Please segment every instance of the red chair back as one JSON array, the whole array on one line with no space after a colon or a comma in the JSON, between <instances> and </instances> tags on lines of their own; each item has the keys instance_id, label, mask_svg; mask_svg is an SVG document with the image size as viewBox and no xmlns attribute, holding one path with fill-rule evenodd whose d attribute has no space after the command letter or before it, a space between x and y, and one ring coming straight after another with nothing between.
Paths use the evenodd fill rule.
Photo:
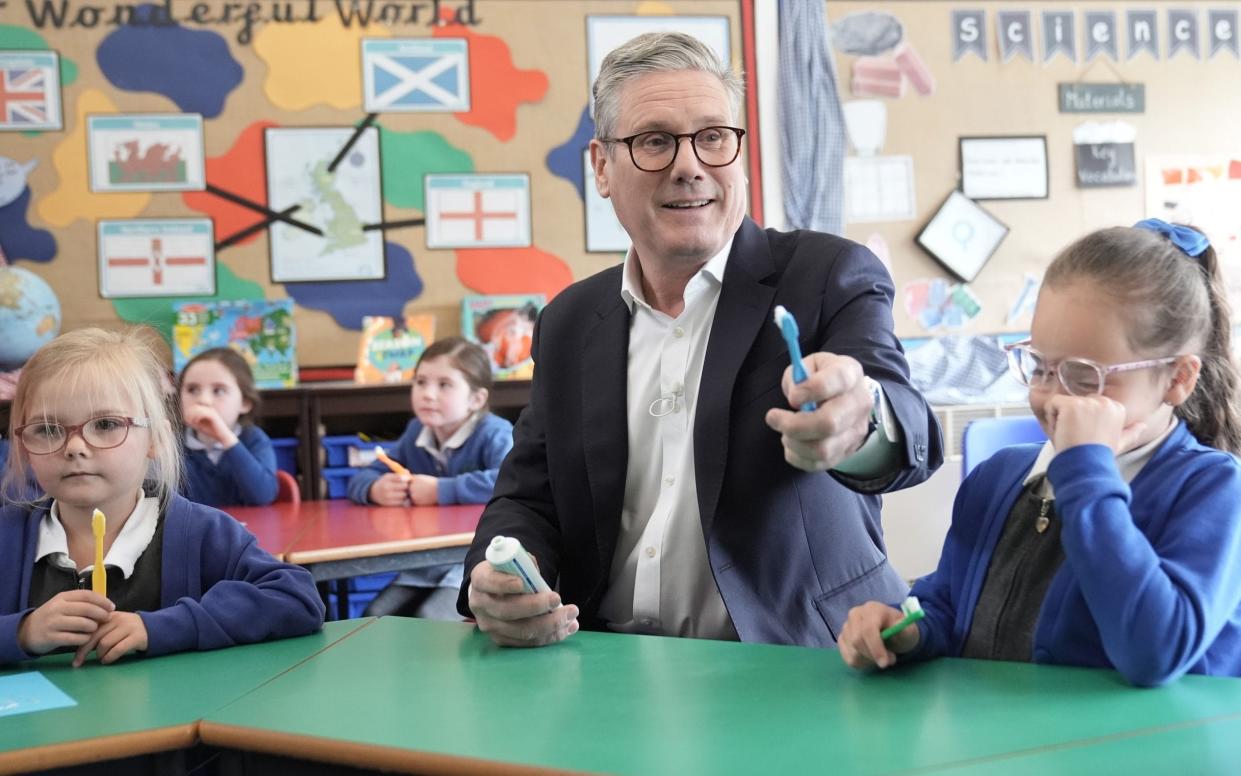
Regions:
<instances>
[{"instance_id":1,"label":"red chair back","mask_svg":"<svg viewBox=\"0 0 1241 776\"><path fill-rule=\"evenodd\" d=\"M301 497L299 484L294 476L283 470L278 469L276 473L278 488L275 502L290 502L294 504L300 504Z\"/></svg>"}]
</instances>

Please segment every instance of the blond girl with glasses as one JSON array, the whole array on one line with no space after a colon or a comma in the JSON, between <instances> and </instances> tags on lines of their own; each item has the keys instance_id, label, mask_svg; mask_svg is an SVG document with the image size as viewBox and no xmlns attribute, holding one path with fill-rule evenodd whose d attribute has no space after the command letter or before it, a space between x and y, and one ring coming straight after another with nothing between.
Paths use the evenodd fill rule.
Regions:
<instances>
[{"instance_id":1,"label":"blond girl with glasses","mask_svg":"<svg viewBox=\"0 0 1241 776\"><path fill-rule=\"evenodd\" d=\"M1029 389L1030 406L1050 441L1006 448L973 470L962 484L938 569L913 585L925 618L884 640L880 632L903 618L901 611L873 601L851 610L839 643L844 661L856 668L879 667L942 655L1113 668L1135 686L1161 685L1188 673L1241 676L1241 469L1235 455L1241 447L1237 372L1230 350L1231 321L1218 259L1203 233L1150 218L1130 228L1104 229L1071 244L1047 269L1028 340L1009 348L1013 371Z\"/></svg>"},{"instance_id":2,"label":"blond girl with glasses","mask_svg":"<svg viewBox=\"0 0 1241 776\"><path fill-rule=\"evenodd\" d=\"M325 609L307 571L277 561L257 546L255 538L228 515L177 496L181 467L168 396L162 388L163 365L149 344L154 335L143 329L110 332L92 328L66 333L39 350L23 368L11 407L10 432L12 443L3 492L20 492L32 474L41 491L28 501L8 504L0 513L0 665L59 650L75 650L74 665L81 665L92 651L107 665L134 651L155 655L191 649L208 649L309 633L320 628ZM91 517L96 508L107 516L103 545L108 597L90 590L95 551Z\"/></svg>"}]
</instances>

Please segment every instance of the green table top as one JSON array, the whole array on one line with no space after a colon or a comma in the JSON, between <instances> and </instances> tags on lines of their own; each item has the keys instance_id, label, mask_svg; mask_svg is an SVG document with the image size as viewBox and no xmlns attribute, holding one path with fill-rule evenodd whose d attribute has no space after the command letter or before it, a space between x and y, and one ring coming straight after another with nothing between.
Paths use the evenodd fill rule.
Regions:
<instances>
[{"instance_id":1,"label":"green table top","mask_svg":"<svg viewBox=\"0 0 1241 776\"><path fill-rule=\"evenodd\" d=\"M1236 716L1199 723L1188 723L1137 736L1123 734L1024 753L1002 756L944 768L929 769L924 773L957 776L1096 776L1117 773L1142 774L1233 774L1241 770L1241 711Z\"/></svg>"},{"instance_id":2,"label":"green table top","mask_svg":"<svg viewBox=\"0 0 1241 776\"><path fill-rule=\"evenodd\" d=\"M149 752L140 734L184 726L193 744L197 722L210 711L216 710L307 659L374 620L351 620L327 623L323 631L309 636L205 652L191 652L149 659L128 658L109 666L100 665L92 655L89 663L76 669L71 666L72 654L55 655L5 668L0 675L38 671L77 702L75 706L16 715L0 720L0 771L18 764L35 762L46 768L90 757L91 738L102 744L109 757ZM128 743L117 748L116 741L100 741L129 734ZM73 745L77 754L65 755L63 745ZM48 748L63 746L59 753Z\"/></svg>"},{"instance_id":3,"label":"green table top","mask_svg":"<svg viewBox=\"0 0 1241 776\"><path fill-rule=\"evenodd\" d=\"M383 753L386 766L443 770L445 756L540 767L641 774L825 772L879 774L948 766L983 765L988 758L1032 756L1047 748L1072 744L1115 765L1116 759L1144 765L1148 746L1135 744L1133 736L1155 734L1188 741L1209 732L1173 728L1237 714L1241 706L1241 680L1189 676L1168 687L1154 690L1131 689L1115 672L970 660L940 660L867 677L845 668L835 651L582 632L558 646L529 650L500 649L470 626L397 618L384 618L203 720L200 731L205 743L299 755L313 738L319 758L355 758L368 749ZM1050 757L1077 757L1068 750Z\"/></svg>"}]
</instances>

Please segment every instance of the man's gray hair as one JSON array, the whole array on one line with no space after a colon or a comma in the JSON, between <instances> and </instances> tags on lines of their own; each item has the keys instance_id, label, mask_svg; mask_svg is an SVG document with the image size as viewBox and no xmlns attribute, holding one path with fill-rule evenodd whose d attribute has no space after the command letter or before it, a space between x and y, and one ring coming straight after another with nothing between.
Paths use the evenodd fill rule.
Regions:
<instances>
[{"instance_id":1,"label":"man's gray hair","mask_svg":"<svg viewBox=\"0 0 1241 776\"><path fill-rule=\"evenodd\" d=\"M608 53L604 59L593 87L594 102L595 136L600 139L613 137L619 118L619 96L625 83L632 78L650 73L689 71L700 71L712 74L719 78L730 99L734 122L739 115L744 92L743 80L722 61L712 49L694 37L678 32L654 32L640 35Z\"/></svg>"}]
</instances>

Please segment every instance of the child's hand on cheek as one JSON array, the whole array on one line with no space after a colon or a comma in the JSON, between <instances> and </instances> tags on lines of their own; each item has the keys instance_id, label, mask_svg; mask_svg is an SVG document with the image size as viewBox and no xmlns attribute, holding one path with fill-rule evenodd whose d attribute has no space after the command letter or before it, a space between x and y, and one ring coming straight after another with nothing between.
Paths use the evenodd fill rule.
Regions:
<instances>
[{"instance_id":1,"label":"child's hand on cheek","mask_svg":"<svg viewBox=\"0 0 1241 776\"><path fill-rule=\"evenodd\" d=\"M438 503L438 478L427 475L414 475L408 485L408 491L411 502L415 505L433 505Z\"/></svg>"},{"instance_id":2,"label":"child's hand on cheek","mask_svg":"<svg viewBox=\"0 0 1241 776\"><path fill-rule=\"evenodd\" d=\"M192 429L201 437L206 437L222 444L226 447L231 447L238 441L231 429L226 426L223 420L214 408L204 405L193 405L185 408L183 415L185 424Z\"/></svg>"},{"instance_id":3,"label":"child's hand on cheek","mask_svg":"<svg viewBox=\"0 0 1241 776\"><path fill-rule=\"evenodd\" d=\"M1058 395L1048 400L1045 410L1052 432L1052 443L1056 451L1060 452L1079 445L1096 444L1106 445L1118 454L1132 448L1145 429L1145 424L1140 422L1126 425L1126 412L1123 405L1102 395L1085 397Z\"/></svg>"},{"instance_id":4,"label":"child's hand on cheek","mask_svg":"<svg viewBox=\"0 0 1241 776\"><path fill-rule=\"evenodd\" d=\"M73 590L58 594L23 618L18 628L18 644L25 652L32 655L41 655L58 648L88 644L93 636L107 622L115 607L110 600L90 590Z\"/></svg>"},{"instance_id":5,"label":"child's hand on cheek","mask_svg":"<svg viewBox=\"0 0 1241 776\"><path fill-rule=\"evenodd\" d=\"M75 667L82 665L89 653L93 650L97 653L101 664L110 664L129 653L146 650L148 646L148 635L144 624L140 616L131 612L113 611L107 621L95 631L88 642L79 647L72 662Z\"/></svg>"}]
</instances>

